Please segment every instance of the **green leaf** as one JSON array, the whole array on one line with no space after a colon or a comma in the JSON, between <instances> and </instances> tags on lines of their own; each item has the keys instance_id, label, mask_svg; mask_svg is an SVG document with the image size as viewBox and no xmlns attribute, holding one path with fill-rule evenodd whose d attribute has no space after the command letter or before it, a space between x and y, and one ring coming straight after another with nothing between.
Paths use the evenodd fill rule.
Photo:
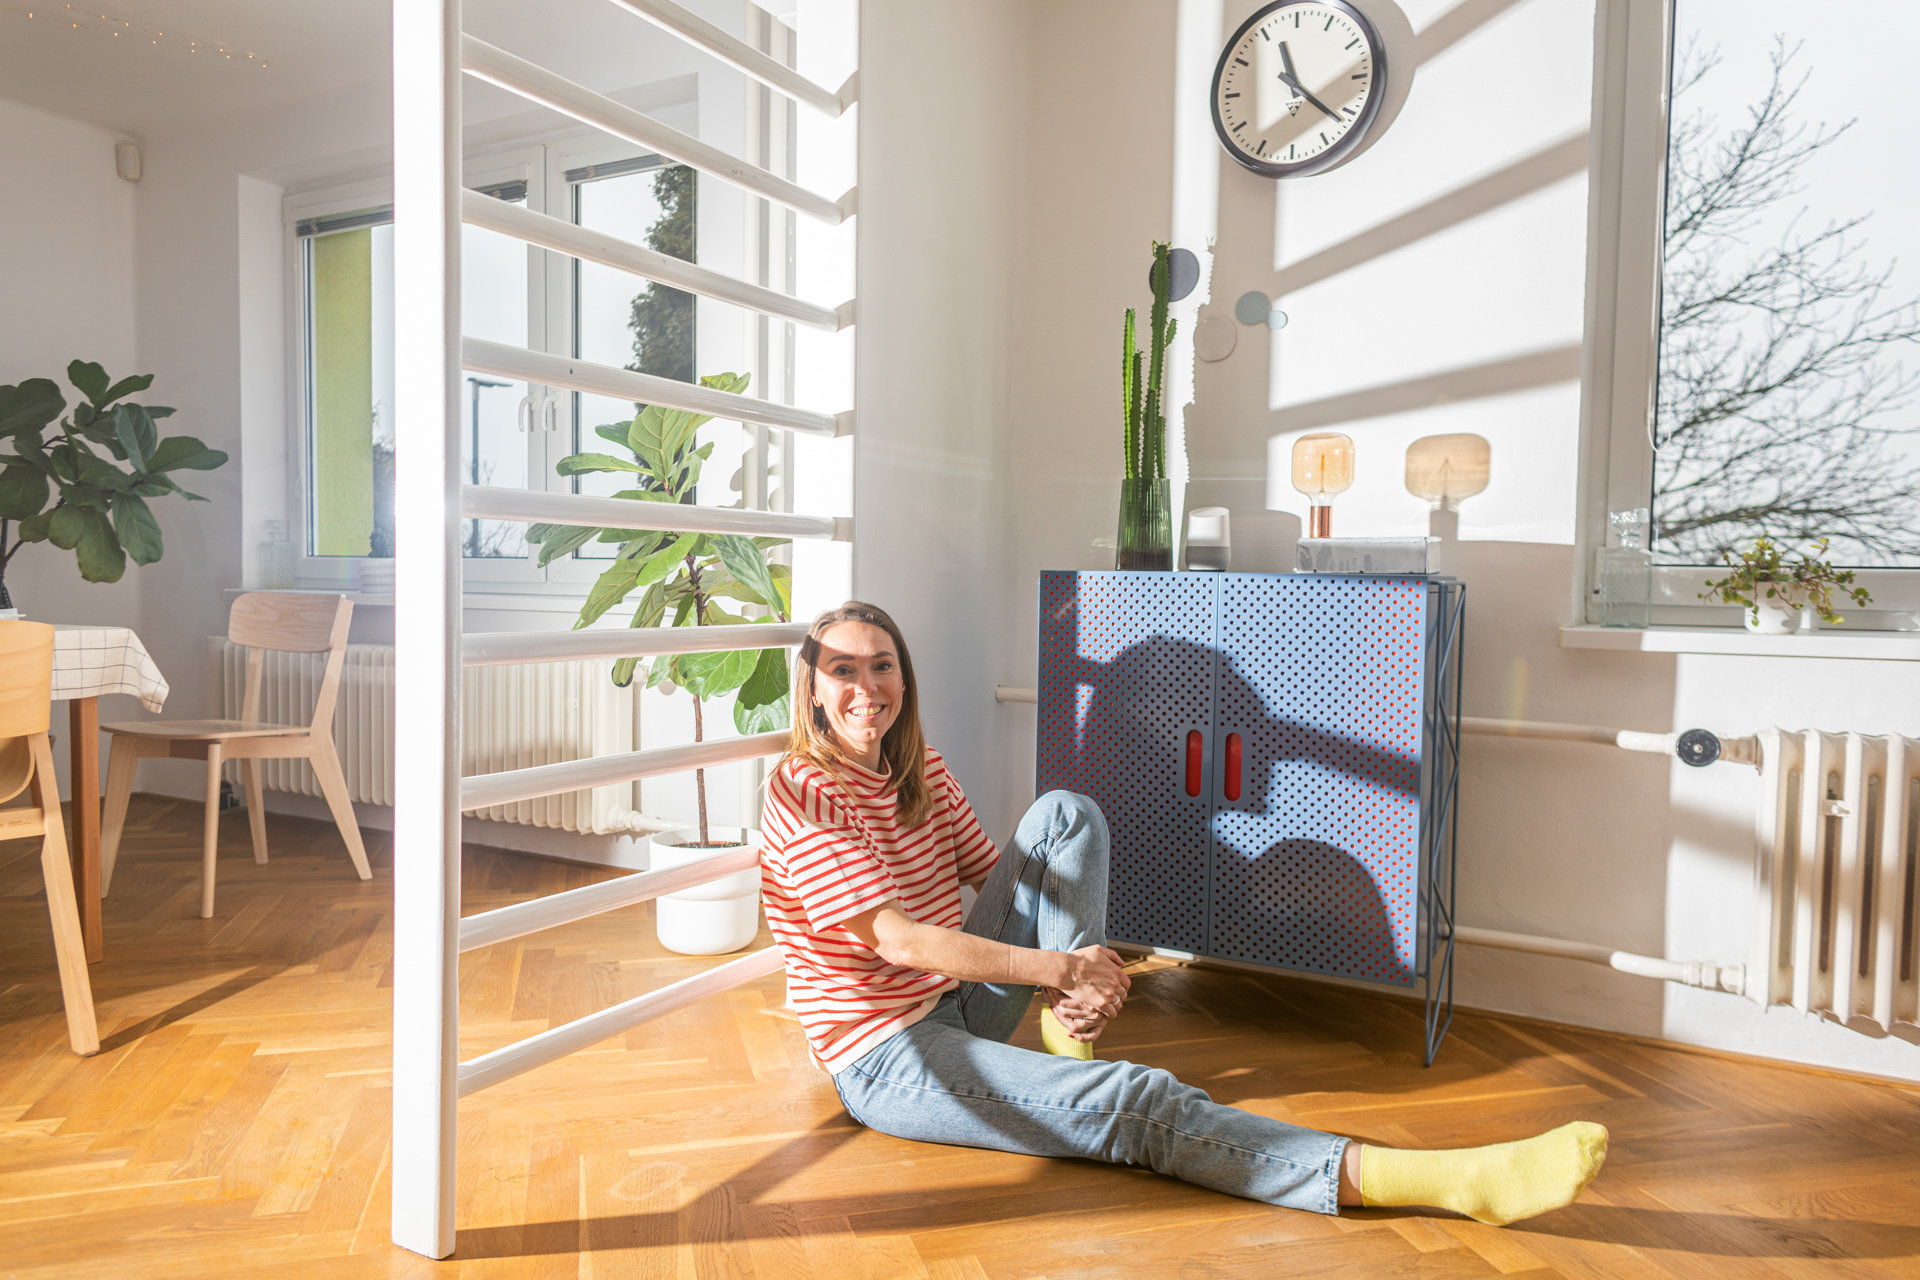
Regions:
<instances>
[{"instance_id":1,"label":"green leaf","mask_svg":"<svg viewBox=\"0 0 1920 1280\"><path fill-rule=\"evenodd\" d=\"M76 549L87 527L87 508L71 504L64 504L53 509L47 538L56 546L64 550Z\"/></svg>"},{"instance_id":2,"label":"green leaf","mask_svg":"<svg viewBox=\"0 0 1920 1280\"><path fill-rule=\"evenodd\" d=\"M67 374L69 381L83 392L96 407L105 405L109 379L103 367L97 363L75 360L68 365Z\"/></svg>"},{"instance_id":3,"label":"green leaf","mask_svg":"<svg viewBox=\"0 0 1920 1280\"><path fill-rule=\"evenodd\" d=\"M112 426L114 436L137 471L144 471L157 442L158 432L153 421L144 408L138 405L117 405L112 411Z\"/></svg>"},{"instance_id":4,"label":"green leaf","mask_svg":"<svg viewBox=\"0 0 1920 1280\"><path fill-rule=\"evenodd\" d=\"M736 700L733 713L736 728L743 736L789 729L791 725L791 713L789 695L784 694L773 702L749 707Z\"/></svg>"},{"instance_id":5,"label":"green leaf","mask_svg":"<svg viewBox=\"0 0 1920 1280\"><path fill-rule=\"evenodd\" d=\"M0 519L23 520L38 514L45 506L50 493L50 488L45 474L31 466L13 463L0 472Z\"/></svg>"},{"instance_id":6,"label":"green leaf","mask_svg":"<svg viewBox=\"0 0 1920 1280\"><path fill-rule=\"evenodd\" d=\"M103 407L126 395L146 390L153 382L154 374L131 376L120 381L107 390L104 397L96 403Z\"/></svg>"},{"instance_id":7,"label":"green leaf","mask_svg":"<svg viewBox=\"0 0 1920 1280\"><path fill-rule=\"evenodd\" d=\"M636 610L629 625L636 628L645 628L658 626L663 619L665 603L665 593L662 585L657 583L648 588Z\"/></svg>"},{"instance_id":8,"label":"green leaf","mask_svg":"<svg viewBox=\"0 0 1920 1280\"><path fill-rule=\"evenodd\" d=\"M753 671L741 687L738 700L738 706L751 709L780 701L789 694L790 678L785 649L769 648L758 651L757 661Z\"/></svg>"},{"instance_id":9,"label":"green leaf","mask_svg":"<svg viewBox=\"0 0 1920 1280\"><path fill-rule=\"evenodd\" d=\"M18 535L22 542L39 542L48 540L51 520L51 512L44 512L24 519L19 522Z\"/></svg>"},{"instance_id":10,"label":"green leaf","mask_svg":"<svg viewBox=\"0 0 1920 1280\"><path fill-rule=\"evenodd\" d=\"M642 468L634 463L622 460L603 453L580 453L562 459L556 466L557 473L564 476L604 472L623 472L634 473L641 472Z\"/></svg>"},{"instance_id":11,"label":"green leaf","mask_svg":"<svg viewBox=\"0 0 1920 1280\"><path fill-rule=\"evenodd\" d=\"M714 446L712 441L696 450L685 455L681 464L675 473L672 488L679 493L687 493L697 484L705 461L711 456Z\"/></svg>"},{"instance_id":12,"label":"green leaf","mask_svg":"<svg viewBox=\"0 0 1920 1280\"><path fill-rule=\"evenodd\" d=\"M158 562L164 553L162 534L156 519L142 498L120 493L112 499L111 510L113 528L120 544L136 564L144 565Z\"/></svg>"},{"instance_id":13,"label":"green leaf","mask_svg":"<svg viewBox=\"0 0 1920 1280\"><path fill-rule=\"evenodd\" d=\"M600 574L580 610L575 629L590 625L623 599L635 587L635 567L631 561L618 561Z\"/></svg>"},{"instance_id":14,"label":"green leaf","mask_svg":"<svg viewBox=\"0 0 1920 1280\"><path fill-rule=\"evenodd\" d=\"M612 423L594 427L595 434L608 441L622 447L627 446L631 424L628 422Z\"/></svg>"},{"instance_id":15,"label":"green leaf","mask_svg":"<svg viewBox=\"0 0 1920 1280\"><path fill-rule=\"evenodd\" d=\"M157 420L166 417L171 416L176 413L176 408L167 406L145 406L150 417Z\"/></svg>"},{"instance_id":16,"label":"green leaf","mask_svg":"<svg viewBox=\"0 0 1920 1280\"><path fill-rule=\"evenodd\" d=\"M198 439L188 436L176 436L161 440L153 450L143 470L149 474L179 469L212 470L224 465L229 459L225 452L208 448ZM153 416L153 411L148 409L149 416Z\"/></svg>"},{"instance_id":17,"label":"green leaf","mask_svg":"<svg viewBox=\"0 0 1920 1280\"><path fill-rule=\"evenodd\" d=\"M24 431L38 431L58 418L67 404L56 383L44 378L26 379L17 386L0 386L0 435L10 435Z\"/></svg>"},{"instance_id":18,"label":"green leaf","mask_svg":"<svg viewBox=\"0 0 1920 1280\"><path fill-rule=\"evenodd\" d=\"M83 579L92 582L117 582L124 573L127 556L106 516L97 510L82 508L84 524L76 549L78 563Z\"/></svg>"},{"instance_id":19,"label":"green leaf","mask_svg":"<svg viewBox=\"0 0 1920 1280\"><path fill-rule=\"evenodd\" d=\"M569 554L601 532L598 527L547 524L531 525L527 532L527 540L541 545L537 564L544 566L558 558Z\"/></svg>"},{"instance_id":20,"label":"green leaf","mask_svg":"<svg viewBox=\"0 0 1920 1280\"><path fill-rule=\"evenodd\" d=\"M648 585L666 579L683 560L695 540L695 535L682 535L669 545L646 558L639 566L635 579L636 585Z\"/></svg>"},{"instance_id":21,"label":"green leaf","mask_svg":"<svg viewBox=\"0 0 1920 1280\"><path fill-rule=\"evenodd\" d=\"M83 450L75 450L74 455L78 484L114 492L128 492L134 485L134 480L110 462Z\"/></svg>"},{"instance_id":22,"label":"green leaf","mask_svg":"<svg viewBox=\"0 0 1920 1280\"><path fill-rule=\"evenodd\" d=\"M733 650L676 656L672 662L679 673L674 679L702 699L716 698L741 687L754 672L760 650Z\"/></svg>"},{"instance_id":23,"label":"green leaf","mask_svg":"<svg viewBox=\"0 0 1920 1280\"><path fill-rule=\"evenodd\" d=\"M763 554L749 539L736 535L717 535L712 540L722 562L738 581L757 594L759 602L776 609L780 609L780 596Z\"/></svg>"}]
</instances>

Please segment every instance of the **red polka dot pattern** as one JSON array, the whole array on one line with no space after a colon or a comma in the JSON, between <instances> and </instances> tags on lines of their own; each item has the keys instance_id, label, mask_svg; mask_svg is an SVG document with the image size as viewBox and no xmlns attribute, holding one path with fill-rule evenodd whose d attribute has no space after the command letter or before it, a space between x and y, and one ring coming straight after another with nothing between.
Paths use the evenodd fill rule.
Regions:
<instances>
[{"instance_id":1,"label":"red polka dot pattern","mask_svg":"<svg viewBox=\"0 0 1920 1280\"><path fill-rule=\"evenodd\" d=\"M1071 572L1043 573L1040 586L1038 786L1082 792L1100 804L1112 836L1108 935L1116 940L1409 986L1419 971L1423 712L1429 585L1425 579L1370 576ZM1225 800L1218 762L1228 732L1243 736L1241 798ZM1186 795L1186 738L1197 727L1205 737L1201 795Z\"/></svg>"},{"instance_id":2,"label":"red polka dot pattern","mask_svg":"<svg viewBox=\"0 0 1920 1280\"><path fill-rule=\"evenodd\" d=\"M1185 741L1190 730L1212 731L1214 584L1210 575L1158 573L1047 573L1040 589L1038 790L1073 790L1095 799L1108 821L1111 840L1108 936L1118 940L1200 953L1206 949L1207 832L1210 786L1193 798L1185 793ZM1210 742L1202 775L1212 778Z\"/></svg>"},{"instance_id":3,"label":"red polka dot pattern","mask_svg":"<svg viewBox=\"0 0 1920 1280\"><path fill-rule=\"evenodd\" d=\"M1420 755L1428 591L1424 579L1318 575L1232 575L1223 581L1220 614L1219 733L1240 732L1245 740L1247 787L1240 802L1218 801L1214 823L1212 955L1409 986L1417 976L1421 793Z\"/></svg>"}]
</instances>

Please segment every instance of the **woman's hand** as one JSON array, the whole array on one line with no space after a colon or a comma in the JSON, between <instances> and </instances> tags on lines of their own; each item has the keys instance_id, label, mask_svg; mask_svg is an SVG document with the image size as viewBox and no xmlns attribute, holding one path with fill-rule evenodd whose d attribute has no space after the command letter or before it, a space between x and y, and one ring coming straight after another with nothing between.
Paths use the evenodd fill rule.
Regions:
<instances>
[{"instance_id":1,"label":"woman's hand","mask_svg":"<svg viewBox=\"0 0 1920 1280\"><path fill-rule=\"evenodd\" d=\"M1104 946L1094 945L1061 955L1064 962L1062 979L1054 985L1068 1001L1104 1018L1110 1018L1118 1014L1130 987L1130 979L1124 970L1121 956Z\"/></svg>"},{"instance_id":2,"label":"woman's hand","mask_svg":"<svg viewBox=\"0 0 1920 1280\"><path fill-rule=\"evenodd\" d=\"M1043 986L1042 990L1055 1018L1074 1040L1090 1043L1097 1039L1111 1019L1065 997L1055 988Z\"/></svg>"}]
</instances>

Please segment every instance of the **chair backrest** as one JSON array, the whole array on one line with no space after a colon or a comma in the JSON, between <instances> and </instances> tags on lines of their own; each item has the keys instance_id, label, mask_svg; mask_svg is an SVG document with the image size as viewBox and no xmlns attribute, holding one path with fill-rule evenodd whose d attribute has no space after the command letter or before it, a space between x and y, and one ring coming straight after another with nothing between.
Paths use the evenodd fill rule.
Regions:
<instances>
[{"instance_id":1,"label":"chair backrest","mask_svg":"<svg viewBox=\"0 0 1920 1280\"><path fill-rule=\"evenodd\" d=\"M241 719L257 720L265 650L308 653L325 652L329 655L310 726L330 726L344 660L353 605L344 595L256 592L238 596L230 609L228 640L248 648L248 666Z\"/></svg>"},{"instance_id":2,"label":"chair backrest","mask_svg":"<svg viewBox=\"0 0 1920 1280\"><path fill-rule=\"evenodd\" d=\"M48 731L50 720L51 686L54 627L44 624L19 621L0 621L0 801L9 800L26 787L33 769L26 736Z\"/></svg>"}]
</instances>

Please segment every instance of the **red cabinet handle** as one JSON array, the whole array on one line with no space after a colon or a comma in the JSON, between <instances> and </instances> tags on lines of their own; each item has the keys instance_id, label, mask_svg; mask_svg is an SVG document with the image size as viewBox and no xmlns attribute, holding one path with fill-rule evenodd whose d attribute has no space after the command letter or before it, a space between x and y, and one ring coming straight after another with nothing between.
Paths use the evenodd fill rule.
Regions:
<instances>
[{"instance_id":1,"label":"red cabinet handle","mask_svg":"<svg viewBox=\"0 0 1920 1280\"><path fill-rule=\"evenodd\" d=\"M1185 786L1187 796L1197 797L1202 791L1202 764L1203 738L1201 732L1196 729L1188 732L1186 744Z\"/></svg>"},{"instance_id":2,"label":"red cabinet handle","mask_svg":"<svg viewBox=\"0 0 1920 1280\"><path fill-rule=\"evenodd\" d=\"M1223 789L1226 800L1237 801L1241 798L1242 739L1238 733L1228 733L1225 745L1223 775Z\"/></svg>"}]
</instances>

